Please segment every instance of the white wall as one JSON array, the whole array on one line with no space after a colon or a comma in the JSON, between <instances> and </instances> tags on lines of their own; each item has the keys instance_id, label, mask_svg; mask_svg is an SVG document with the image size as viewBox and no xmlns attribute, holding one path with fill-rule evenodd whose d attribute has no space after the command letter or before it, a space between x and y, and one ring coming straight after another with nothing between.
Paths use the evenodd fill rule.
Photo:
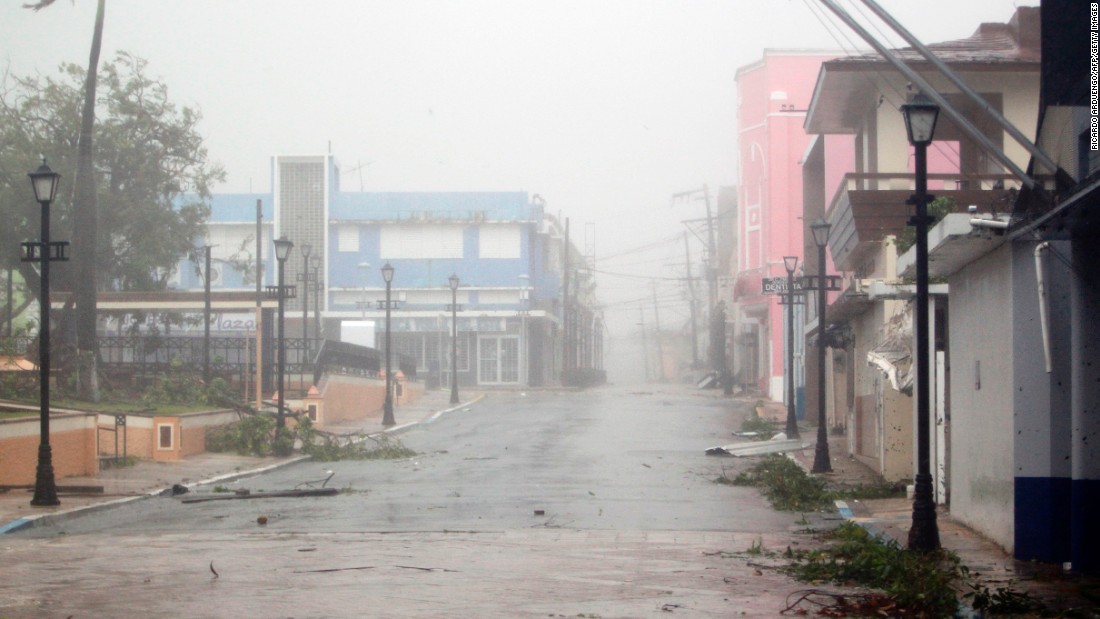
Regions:
<instances>
[{"instance_id":1,"label":"white wall","mask_svg":"<svg viewBox=\"0 0 1100 619\"><path fill-rule=\"evenodd\" d=\"M1011 551L1014 544L1014 501L1013 328L1011 244L1006 245L964 268L950 278L949 336L951 373L950 388L951 413L950 478L952 515Z\"/></svg>"}]
</instances>

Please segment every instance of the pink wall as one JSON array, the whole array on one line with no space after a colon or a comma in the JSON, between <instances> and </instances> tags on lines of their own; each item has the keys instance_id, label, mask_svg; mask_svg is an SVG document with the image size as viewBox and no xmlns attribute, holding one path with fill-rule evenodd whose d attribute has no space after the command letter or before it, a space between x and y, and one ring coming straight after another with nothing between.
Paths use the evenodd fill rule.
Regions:
<instances>
[{"instance_id":1,"label":"pink wall","mask_svg":"<svg viewBox=\"0 0 1100 619\"><path fill-rule=\"evenodd\" d=\"M739 278L787 276L781 260L787 255L803 256L802 175L800 161L810 140L802 127L821 63L838 54L768 50L761 61L740 69L737 74L739 142L741 173L739 185L738 220ZM740 305L751 314L766 317L768 342L762 342L767 351L759 387L772 393L777 378L781 385L783 370L783 332L785 315L776 298L751 294L740 299Z\"/></svg>"}]
</instances>

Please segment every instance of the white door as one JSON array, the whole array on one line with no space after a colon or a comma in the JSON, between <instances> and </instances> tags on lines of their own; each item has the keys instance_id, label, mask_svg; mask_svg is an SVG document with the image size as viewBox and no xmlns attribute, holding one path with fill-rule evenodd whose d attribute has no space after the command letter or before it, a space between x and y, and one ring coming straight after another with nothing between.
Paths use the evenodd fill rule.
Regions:
<instances>
[{"instance_id":1,"label":"white door","mask_svg":"<svg viewBox=\"0 0 1100 619\"><path fill-rule=\"evenodd\" d=\"M478 384L519 384L519 336L510 335L506 336L479 336L478 343Z\"/></svg>"}]
</instances>

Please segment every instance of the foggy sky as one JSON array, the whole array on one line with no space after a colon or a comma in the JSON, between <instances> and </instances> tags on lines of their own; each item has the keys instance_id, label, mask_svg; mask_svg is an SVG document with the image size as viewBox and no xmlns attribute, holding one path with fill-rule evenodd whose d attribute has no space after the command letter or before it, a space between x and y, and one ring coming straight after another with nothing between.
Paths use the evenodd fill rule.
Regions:
<instances>
[{"instance_id":1,"label":"foggy sky","mask_svg":"<svg viewBox=\"0 0 1100 619\"><path fill-rule=\"evenodd\" d=\"M103 61L122 49L149 60L148 74L164 81L174 102L200 108L205 118L200 126L212 159L224 165L229 176L218 192L268 191L271 155L333 153L342 164L344 189L375 191L521 190L544 197L548 211L570 217L579 248L587 246L580 231L594 231L598 270L659 277L662 324L681 325L688 315L676 278L683 274L683 240L661 243L649 251L604 259L684 230L679 220L703 217L702 203L670 208L670 194L708 185L712 190L737 182L735 70L760 59L765 48L854 49L857 38L846 30L838 43L804 0L533 1L513 0L398 1L216 0L107 0ZM0 61L11 74L53 73L62 61L86 66L96 1L59 2L38 13L19 7L25 0L0 3ZM925 42L968 37L982 21L1006 22L1014 10L1014 0L882 0L881 4ZM601 274L599 295L606 304L612 336L635 331L639 306L631 301L647 294L649 281ZM893 46L902 46L898 37L884 37Z\"/></svg>"}]
</instances>

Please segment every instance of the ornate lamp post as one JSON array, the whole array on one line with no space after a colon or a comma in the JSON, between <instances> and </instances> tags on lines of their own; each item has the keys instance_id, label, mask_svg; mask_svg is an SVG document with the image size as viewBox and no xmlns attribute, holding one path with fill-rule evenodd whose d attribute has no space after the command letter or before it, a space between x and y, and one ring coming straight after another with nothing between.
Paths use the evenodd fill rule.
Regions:
<instances>
[{"instance_id":1,"label":"ornate lamp post","mask_svg":"<svg viewBox=\"0 0 1100 619\"><path fill-rule=\"evenodd\" d=\"M310 349L308 330L309 317L308 316L310 284L310 275L309 260L312 248L310 244L303 244L300 249L304 262L303 270L299 278L303 283L303 312L302 316L303 326L303 348L308 356Z\"/></svg>"},{"instance_id":2,"label":"ornate lamp post","mask_svg":"<svg viewBox=\"0 0 1100 619\"><path fill-rule=\"evenodd\" d=\"M939 108L922 94L916 94L902 109L909 143L914 147L916 192L908 202L916 206L916 211L911 223L915 226L916 270L916 305L914 329L917 366L916 370L917 466L912 522L907 545L911 550L928 551L937 549L940 545L930 469L930 405L929 326L928 228L927 203L930 197L927 192L927 147L933 140Z\"/></svg>"},{"instance_id":3,"label":"ornate lamp post","mask_svg":"<svg viewBox=\"0 0 1100 619\"><path fill-rule=\"evenodd\" d=\"M451 362L451 389L450 404L459 404L457 373L457 292L460 282L459 278L456 274L452 274L448 280L450 288L452 292L452 302L451 306L452 314L452 339Z\"/></svg>"},{"instance_id":4,"label":"ornate lamp post","mask_svg":"<svg viewBox=\"0 0 1100 619\"><path fill-rule=\"evenodd\" d=\"M51 170L43 158L43 164L29 175L35 196L41 207L41 224L40 241L23 243L24 254L23 262L39 262L40 277L39 366L40 394L40 440L36 473L35 491L31 502L32 506L55 506L60 504L57 494L49 435L50 396L49 391L50 359L50 307L49 262L54 261L64 261L68 259L66 254L67 242L51 242L49 238L50 230L50 205L54 199L61 175Z\"/></svg>"},{"instance_id":5,"label":"ornate lamp post","mask_svg":"<svg viewBox=\"0 0 1100 619\"><path fill-rule=\"evenodd\" d=\"M814 461L812 469L812 473L824 473L832 471L829 452L826 413L826 374L825 370L826 352L825 334L827 294L826 251L831 225L822 218L810 225L814 242L818 249L819 272L817 289L818 299L818 335L817 339L818 357L818 430Z\"/></svg>"},{"instance_id":6,"label":"ornate lamp post","mask_svg":"<svg viewBox=\"0 0 1100 619\"><path fill-rule=\"evenodd\" d=\"M383 419L382 424L387 427L395 424L393 408L391 368L391 284L394 274L394 268L387 262L381 270L386 286L386 297L385 301L386 317L385 360L385 396L383 408Z\"/></svg>"},{"instance_id":7,"label":"ornate lamp post","mask_svg":"<svg viewBox=\"0 0 1100 619\"><path fill-rule=\"evenodd\" d=\"M278 264L277 288L278 300L278 353L277 357L278 369L278 388L276 438L285 430L285 384L286 362L285 331L285 300L288 296L284 282L285 274L285 265L294 244L284 236L274 241L275 251Z\"/></svg>"},{"instance_id":8,"label":"ornate lamp post","mask_svg":"<svg viewBox=\"0 0 1100 619\"><path fill-rule=\"evenodd\" d=\"M795 300L794 275L798 261L797 256L785 256L783 260L787 275L787 293L781 296L781 300L785 300L787 308L787 404L786 436L790 439L800 439L795 410L794 367L794 304Z\"/></svg>"}]
</instances>

